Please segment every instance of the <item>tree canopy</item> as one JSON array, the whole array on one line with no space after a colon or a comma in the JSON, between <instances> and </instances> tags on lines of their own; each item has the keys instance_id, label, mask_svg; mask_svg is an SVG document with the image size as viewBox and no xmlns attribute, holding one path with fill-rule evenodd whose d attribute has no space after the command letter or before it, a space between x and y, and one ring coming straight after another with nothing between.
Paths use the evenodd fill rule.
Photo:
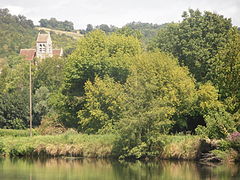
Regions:
<instances>
[{"instance_id":1,"label":"tree canopy","mask_svg":"<svg viewBox=\"0 0 240 180\"><path fill-rule=\"evenodd\" d=\"M182 16L183 20L179 24L173 25L169 25L161 30L158 35L154 41L153 47L158 48L164 51L169 52L176 56L182 64L188 67L190 71L198 81L205 82L212 79L207 75L214 70L211 64L211 59L217 54L219 49L223 47L227 42L228 37L228 33L232 26L231 19L225 18L221 15L220 15L206 11L207 12L202 13L198 10L194 10L190 9L188 12L184 12Z\"/></svg>"},{"instance_id":2,"label":"tree canopy","mask_svg":"<svg viewBox=\"0 0 240 180\"><path fill-rule=\"evenodd\" d=\"M41 19L39 22L41 27L51 28L56 29L67 31L73 31L74 29L74 24L70 21L64 20L66 21L59 21L55 18L50 18L49 20L47 19Z\"/></svg>"}]
</instances>

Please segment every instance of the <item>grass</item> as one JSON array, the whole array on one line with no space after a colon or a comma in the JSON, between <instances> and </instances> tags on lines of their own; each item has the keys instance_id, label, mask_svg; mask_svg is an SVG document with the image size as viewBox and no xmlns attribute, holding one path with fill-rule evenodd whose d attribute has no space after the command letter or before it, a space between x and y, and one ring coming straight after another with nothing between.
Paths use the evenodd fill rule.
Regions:
<instances>
[{"instance_id":1,"label":"grass","mask_svg":"<svg viewBox=\"0 0 240 180\"><path fill-rule=\"evenodd\" d=\"M21 136L14 136L10 135L0 136L0 155L11 156L11 157L18 156L61 156L92 157L99 158L112 156L112 145L116 137L112 135L97 135L75 134L71 134L67 133L59 135L52 135L40 136L42 135L33 136L32 138L23 136L24 132Z\"/></svg>"},{"instance_id":2,"label":"grass","mask_svg":"<svg viewBox=\"0 0 240 180\"><path fill-rule=\"evenodd\" d=\"M66 133L59 135L38 135L36 131L34 131L35 135L30 139L28 130L6 130L0 129L0 155L9 156L13 157L16 156L52 156L87 157L101 158L116 157L113 151L113 147L117 141L117 137L111 134L105 135L95 135L79 134L75 132L67 131ZM157 151L156 156L162 159L177 159L192 160L196 159L199 148L201 138L199 136L185 135L163 135L158 137L155 149Z\"/></svg>"},{"instance_id":3,"label":"grass","mask_svg":"<svg viewBox=\"0 0 240 180\"><path fill-rule=\"evenodd\" d=\"M43 30L48 32L50 32L48 31L53 32L57 34L64 34L71 37L75 39L79 39L79 38L83 37L83 35L78 33L65 31L61 30L54 29L42 27L36 27L36 29L40 31L41 30Z\"/></svg>"},{"instance_id":4,"label":"grass","mask_svg":"<svg viewBox=\"0 0 240 180\"><path fill-rule=\"evenodd\" d=\"M7 129L0 129L0 137L5 136L21 137L26 137L30 135L30 131L29 129L23 130ZM33 135L38 135L38 132L37 131L33 129Z\"/></svg>"},{"instance_id":5,"label":"grass","mask_svg":"<svg viewBox=\"0 0 240 180\"><path fill-rule=\"evenodd\" d=\"M159 137L158 136L157 142L159 145L159 157L163 159L175 159L192 160L197 159L199 149L200 145L200 138L199 136L187 135L163 135Z\"/></svg>"}]
</instances>

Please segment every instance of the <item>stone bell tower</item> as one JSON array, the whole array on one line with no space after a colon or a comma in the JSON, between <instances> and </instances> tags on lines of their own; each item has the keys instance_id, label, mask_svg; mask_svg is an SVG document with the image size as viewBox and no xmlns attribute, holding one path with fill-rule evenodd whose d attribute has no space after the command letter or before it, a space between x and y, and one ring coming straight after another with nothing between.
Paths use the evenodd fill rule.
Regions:
<instances>
[{"instance_id":1,"label":"stone bell tower","mask_svg":"<svg viewBox=\"0 0 240 180\"><path fill-rule=\"evenodd\" d=\"M36 47L36 57L40 59L44 59L48 57L52 57L53 56L52 41L50 35L50 33L47 34L43 34L39 33L37 38Z\"/></svg>"}]
</instances>

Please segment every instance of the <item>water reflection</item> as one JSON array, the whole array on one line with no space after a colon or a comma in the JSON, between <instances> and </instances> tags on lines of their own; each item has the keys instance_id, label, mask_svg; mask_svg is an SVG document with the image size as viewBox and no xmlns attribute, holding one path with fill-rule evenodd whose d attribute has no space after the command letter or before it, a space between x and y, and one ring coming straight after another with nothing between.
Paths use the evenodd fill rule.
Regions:
<instances>
[{"instance_id":1,"label":"water reflection","mask_svg":"<svg viewBox=\"0 0 240 180\"><path fill-rule=\"evenodd\" d=\"M121 162L113 160L93 159L64 159L60 158L46 159L11 159L7 158L5 159L0 159L0 179L7 180L24 180L28 179L33 180L43 180L47 179L56 180L54 179L62 180L89 179L93 180L98 179L110 180L114 179L119 180L146 180L150 179L177 180L196 180L207 179L212 180L216 179L220 180L235 179L240 179L240 168L239 164L215 166L203 166L194 162L172 161L157 161L145 163L140 161L132 162Z\"/></svg>"}]
</instances>

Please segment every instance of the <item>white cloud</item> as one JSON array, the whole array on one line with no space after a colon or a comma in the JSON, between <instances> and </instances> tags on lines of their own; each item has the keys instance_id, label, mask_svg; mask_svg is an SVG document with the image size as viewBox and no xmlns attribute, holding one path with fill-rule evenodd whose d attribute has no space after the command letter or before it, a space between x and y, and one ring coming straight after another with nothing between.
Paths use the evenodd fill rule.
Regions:
<instances>
[{"instance_id":1,"label":"white cloud","mask_svg":"<svg viewBox=\"0 0 240 180\"><path fill-rule=\"evenodd\" d=\"M132 21L140 21L160 24L173 21L176 22L181 20L182 12L191 8L195 9L197 8L202 11L207 10L213 11L223 15L228 18L232 18L234 25L240 26L240 20L239 16L240 8L240 0L168 0L43 0L39 1L29 0L0 0L0 7L5 7L9 8L11 13L16 14L22 14L36 23L41 19L54 17L60 20L69 20L73 22L77 28L86 28L87 23L95 25L104 24L121 26Z\"/></svg>"},{"instance_id":2,"label":"white cloud","mask_svg":"<svg viewBox=\"0 0 240 180\"><path fill-rule=\"evenodd\" d=\"M10 13L14 15L18 15L23 13L24 12L24 8L19 6L6 5L8 6L3 6L3 8L5 8L9 9Z\"/></svg>"}]
</instances>

